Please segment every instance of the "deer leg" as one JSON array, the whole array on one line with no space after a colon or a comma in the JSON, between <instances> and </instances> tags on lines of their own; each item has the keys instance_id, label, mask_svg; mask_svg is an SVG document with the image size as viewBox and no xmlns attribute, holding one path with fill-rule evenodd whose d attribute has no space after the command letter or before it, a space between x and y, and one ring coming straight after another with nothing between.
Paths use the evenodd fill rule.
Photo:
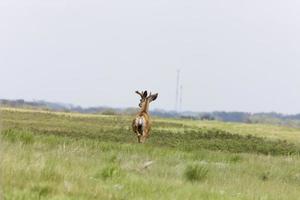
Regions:
<instances>
[{"instance_id":1,"label":"deer leg","mask_svg":"<svg viewBox=\"0 0 300 200\"><path fill-rule=\"evenodd\" d=\"M145 143L147 136L146 132L145 133L145 130L141 136L141 143Z\"/></svg>"},{"instance_id":2,"label":"deer leg","mask_svg":"<svg viewBox=\"0 0 300 200\"><path fill-rule=\"evenodd\" d=\"M136 137L138 137L138 143L141 143L141 135L140 134Z\"/></svg>"},{"instance_id":3,"label":"deer leg","mask_svg":"<svg viewBox=\"0 0 300 200\"><path fill-rule=\"evenodd\" d=\"M145 138L146 137L142 136L140 142L141 143L145 143Z\"/></svg>"}]
</instances>

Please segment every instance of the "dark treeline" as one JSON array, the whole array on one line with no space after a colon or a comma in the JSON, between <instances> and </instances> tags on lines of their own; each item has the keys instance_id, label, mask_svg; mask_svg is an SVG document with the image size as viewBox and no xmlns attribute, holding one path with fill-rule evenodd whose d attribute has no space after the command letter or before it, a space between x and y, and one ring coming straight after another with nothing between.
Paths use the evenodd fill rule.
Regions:
<instances>
[{"instance_id":1,"label":"dark treeline","mask_svg":"<svg viewBox=\"0 0 300 200\"><path fill-rule=\"evenodd\" d=\"M300 114L290 115L286 115L274 112L266 113L259 113L237 112L227 112L223 111L209 112L180 112L160 110L154 110L150 113L155 116L169 118L195 119L196 120L215 120L229 122L256 123L266 123L291 126L300 127ZM100 107L94 107L84 108L80 106L75 106L71 104L58 103L43 101L26 101L22 99L14 100L0 99L0 105L10 107L24 108L39 109L57 111L71 112L88 113L99 113L109 115L116 115L120 114L131 115L135 114L137 112L137 108L122 108Z\"/></svg>"}]
</instances>

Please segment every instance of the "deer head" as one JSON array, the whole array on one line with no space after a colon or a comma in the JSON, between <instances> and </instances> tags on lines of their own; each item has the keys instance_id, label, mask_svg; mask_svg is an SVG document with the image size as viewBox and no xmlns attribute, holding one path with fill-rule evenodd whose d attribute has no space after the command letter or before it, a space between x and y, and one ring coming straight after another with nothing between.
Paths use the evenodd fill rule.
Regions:
<instances>
[{"instance_id":1,"label":"deer head","mask_svg":"<svg viewBox=\"0 0 300 200\"><path fill-rule=\"evenodd\" d=\"M141 108L147 103L151 103L153 101L157 99L158 95L158 93L154 94L151 94L151 91L148 97L148 92L146 91L141 91L143 92L136 91L137 94L141 97L139 105L140 109Z\"/></svg>"}]
</instances>

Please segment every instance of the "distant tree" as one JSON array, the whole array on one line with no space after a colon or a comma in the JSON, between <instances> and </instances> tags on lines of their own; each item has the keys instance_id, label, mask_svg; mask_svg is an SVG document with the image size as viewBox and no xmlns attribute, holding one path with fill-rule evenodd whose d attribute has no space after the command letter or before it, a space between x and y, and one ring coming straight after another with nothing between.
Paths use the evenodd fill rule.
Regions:
<instances>
[{"instance_id":1,"label":"distant tree","mask_svg":"<svg viewBox=\"0 0 300 200\"><path fill-rule=\"evenodd\" d=\"M100 114L107 115L117 115L118 114L115 110L111 109L108 109L104 111Z\"/></svg>"},{"instance_id":2,"label":"distant tree","mask_svg":"<svg viewBox=\"0 0 300 200\"><path fill-rule=\"evenodd\" d=\"M205 114L201 116L200 119L203 120L215 120L215 117L209 114Z\"/></svg>"}]
</instances>

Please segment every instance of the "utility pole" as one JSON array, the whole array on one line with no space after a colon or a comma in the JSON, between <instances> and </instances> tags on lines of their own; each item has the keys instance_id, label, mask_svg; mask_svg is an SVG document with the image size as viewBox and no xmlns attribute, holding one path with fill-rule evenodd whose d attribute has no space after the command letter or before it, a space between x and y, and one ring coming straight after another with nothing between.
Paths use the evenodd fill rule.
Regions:
<instances>
[{"instance_id":1,"label":"utility pole","mask_svg":"<svg viewBox=\"0 0 300 200\"><path fill-rule=\"evenodd\" d=\"M178 112L178 107L179 93L179 89L180 75L180 71L178 68L177 73L177 77L176 88L176 92L175 107L175 111Z\"/></svg>"},{"instance_id":2,"label":"utility pole","mask_svg":"<svg viewBox=\"0 0 300 200\"><path fill-rule=\"evenodd\" d=\"M180 93L179 106L179 110L181 113L182 109L182 102L183 90L183 86L181 83L180 88Z\"/></svg>"}]
</instances>

